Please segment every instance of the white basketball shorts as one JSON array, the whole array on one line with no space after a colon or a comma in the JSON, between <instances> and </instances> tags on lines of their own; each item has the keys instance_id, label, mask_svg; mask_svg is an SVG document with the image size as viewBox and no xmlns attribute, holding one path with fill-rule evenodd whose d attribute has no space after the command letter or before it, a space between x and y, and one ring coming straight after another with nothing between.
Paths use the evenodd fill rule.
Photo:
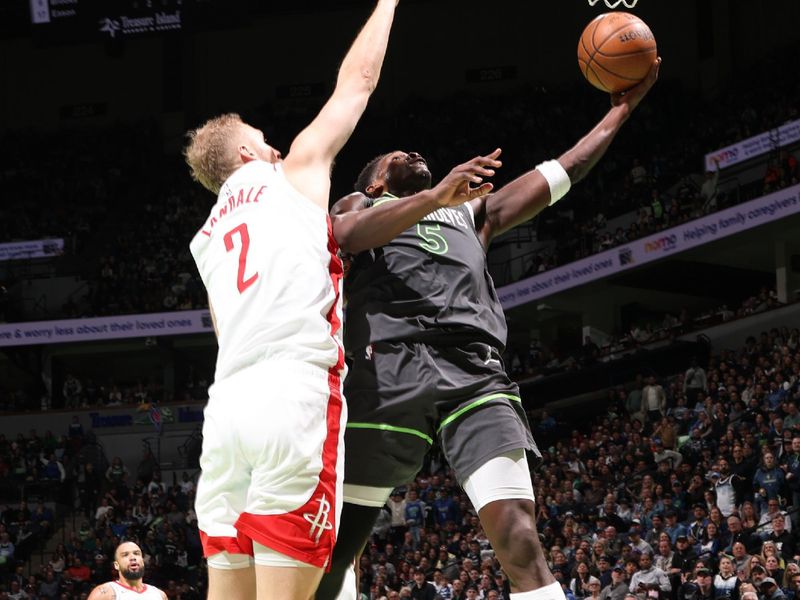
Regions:
<instances>
[{"instance_id":1,"label":"white basketball shorts","mask_svg":"<svg viewBox=\"0 0 800 600\"><path fill-rule=\"evenodd\" d=\"M346 410L341 391L343 374L336 366L328 370L301 362L264 360L216 383L210 388L203 429L202 470L196 495L196 509L205 557L221 552L253 555L253 541L301 562L320 567L328 566L336 537L342 500L343 444Z\"/></svg>"}]
</instances>

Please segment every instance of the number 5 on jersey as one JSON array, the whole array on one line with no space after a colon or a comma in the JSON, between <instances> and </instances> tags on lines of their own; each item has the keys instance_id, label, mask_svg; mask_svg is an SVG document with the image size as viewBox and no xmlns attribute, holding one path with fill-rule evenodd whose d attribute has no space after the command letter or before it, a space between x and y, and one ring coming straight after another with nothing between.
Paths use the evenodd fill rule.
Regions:
<instances>
[{"instance_id":1,"label":"number 5 on jersey","mask_svg":"<svg viewBox=\"0 0 800 600\"><path fill-rule=\"evenodd\" d=\"M258 278L258 272L245 279L247 256L250 244L250 238L246 222L242 223L226 233L224 236L225 247L227 252L231 252L234 248L233 236L237 233L241 241L241 248L239 254L237 280L237 287L240 294L244 293Z\"/></svg>"},{"instance_id":2,"label":"number 5 on jersey","mask_svg":"<svg viewBox=\"0 0 800 600\"><path fill-rule=\"evenodd\" d=\"M440 224L425 224L419 223L417 226L417 234L425 241L420 243L420 247L434 254L446 254L448 250L448 245L446 239L438 233L441 229Z\"/></svg>"}]
</instances>

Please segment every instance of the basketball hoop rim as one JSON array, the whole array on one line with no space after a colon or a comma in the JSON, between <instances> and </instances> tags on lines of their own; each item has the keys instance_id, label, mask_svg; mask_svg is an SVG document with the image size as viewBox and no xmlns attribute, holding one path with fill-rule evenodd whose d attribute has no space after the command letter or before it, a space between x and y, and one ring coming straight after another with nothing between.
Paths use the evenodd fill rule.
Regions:
<instances>
[{"instance_id":1,"label":"basketball hoop rim","mask_svg":"<svg viewBox=\"0 0 800 600\"><path fill-rule=\"evenodd\" d=\"M634 8L637 4L639 0L603 0L606 6L610 9L615 9L621 4L627 8L630 9ZM588 0L589 6L593 7L598 4L602 0Z\"/></svg>"}]
</instances>

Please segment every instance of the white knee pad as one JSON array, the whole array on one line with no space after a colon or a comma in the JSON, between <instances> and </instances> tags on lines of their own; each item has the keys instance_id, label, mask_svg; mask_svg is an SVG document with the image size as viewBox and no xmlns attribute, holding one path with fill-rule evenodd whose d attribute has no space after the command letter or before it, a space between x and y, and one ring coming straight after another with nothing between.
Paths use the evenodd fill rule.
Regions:
<instances>
[{"instance_id":1,"label":"white knee pad","mask_svg":"<svg viewBox=\"0 0 800 600\"><path fill-rule=\"evenodd\" d=\"M345 483L343 486L343 498L344 502L361 506L380 508L384 506L394 488L386 488L349 484Z\"/></svg>"},{"instance_id":2,"label":"white knee pad","mask_svg":"<svg viewBox=\"0 0 800 600\"><path fill-rule=\"evenodd\" d=\"M260 566L277 567L291 567L296 568L300 567L311 568L317 568L310 564L298 560L281 553L273 549L254 541L253 543L254 559L255 564Z\"/></svg>"},{"instance_id":3,"label":"white knee pad","mask_svg":"<svg viewBox=\"0 0 800 600\"><path fill-rule=\"evenodd\" d=\"M254 563L254 558L246 554L234 554L227 551L223 551L207 557L207 562L209 567L220 570L234 570L252 567Z\"/></svg>"},{"instance_id":4,"label":"white knee pad","mask_svg":"<svg viewBox=\"0 0 800 600\"><path fill-rule=\"evenodd\" d=\"M491 459L482 465L467 478L462 485L464 489L477 511L479 511L490 502L507 499L526 499L535 500L531 478L524 449L514 450Z\"/></svg>"}]
</instances>

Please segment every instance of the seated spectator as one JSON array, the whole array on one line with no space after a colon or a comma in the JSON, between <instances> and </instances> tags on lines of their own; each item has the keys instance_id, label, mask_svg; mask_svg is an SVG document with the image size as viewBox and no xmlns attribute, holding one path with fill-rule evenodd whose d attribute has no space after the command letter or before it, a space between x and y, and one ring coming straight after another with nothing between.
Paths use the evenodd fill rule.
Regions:
<instances>
[{"instance_id":1,"label":"seated spectator","mask_svg":"<svg viewBox=\"0 0 800 600\"><path fill-rule=\"evenodd\" d=\"M738 588L741 580L737 577L732 560L728 557L723 555L719 559L719 571L714 578L713 583L715 594L715 598L734 598L738 596Z\"/></svg>"},{"instance_id":2,"label":"seated spectator","mask_svg":"<svg viewBox=\"0 0 800 600\"><path fill-rule=\"evenodd\" d=\"M122 461L120 457L113 457L111 464L108 468L105 475L108 482L115 486L126 484L129 477L129 473Z\"/></svg>"},{"instance_id":3,"label":"seated spectator","mask_svg":"<svg viewBox=\"0 0 800 600\"><path fill-rule=\"evenodd\" d=\"M686 581L679 590L678 596L678 600L714 600L715 594L713 583L713 573L709 568L702 567L695 570L693 578Z\"/></svg>"},{"instance_id":4,"label":"seated spectator","mask_svg":"<svg viewBox=\"0 0 800 600\"><path fill-rule=\"evenodd\" d=\"M91 572L88 566L82 563L81 559L77 556L75 556L70 567L67 568L64 574L65 578L76 583L88 582L91 577Z\"/></svg>"},{"instance_id":5,"label":"seated spectator","mask_svg":"<svg viewBox=\"0 0 800 600\"><path fill-rule=\"evenodd\" d=\"M651 554L647 552L643 552L639 560L639 569L632 575L629 588L635 592L641 600L647 597L648 586L655 585L660 590L666 592L670 592L672 588L669 579L664 571L658 568L653 565L653 558Z\"/></svg>"}]
</instances>

